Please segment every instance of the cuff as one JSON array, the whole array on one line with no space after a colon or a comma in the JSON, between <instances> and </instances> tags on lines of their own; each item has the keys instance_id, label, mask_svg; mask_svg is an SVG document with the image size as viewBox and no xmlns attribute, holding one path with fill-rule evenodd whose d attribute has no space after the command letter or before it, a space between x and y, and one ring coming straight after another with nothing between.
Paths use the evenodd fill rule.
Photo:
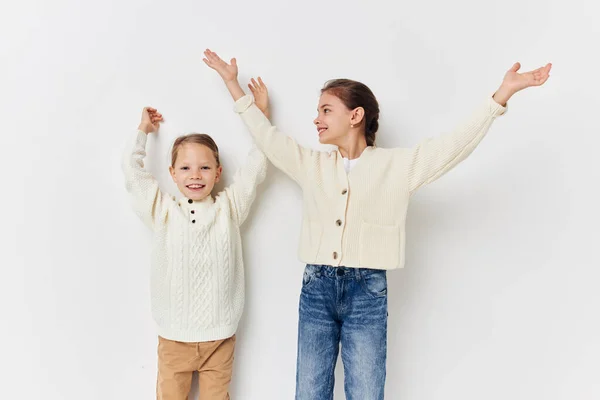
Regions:
<instances>
[{"instance_id":1,"label":"cuff","mask_svg":"<svg viewBox=\"0 0 600 400\"><path fill-rule=\"evenodd\" d=\"M252 105L254 101L252 96L250 95L245 95L236 101L234 105L234 111L239 114L243 113L244 112Z\"/></svg>"},{"instance_id":2,"label":"cuff","mask_svg":"<svg viewBox=\"0 0 600 400\"><path fill-rule=\"evenodd\" d=\"M488 99L489 112L494 116L500 116L505 114L508 110L508 103L507 106L503 106L496 102L491 95Z\"/></svg>"}]
</instances>

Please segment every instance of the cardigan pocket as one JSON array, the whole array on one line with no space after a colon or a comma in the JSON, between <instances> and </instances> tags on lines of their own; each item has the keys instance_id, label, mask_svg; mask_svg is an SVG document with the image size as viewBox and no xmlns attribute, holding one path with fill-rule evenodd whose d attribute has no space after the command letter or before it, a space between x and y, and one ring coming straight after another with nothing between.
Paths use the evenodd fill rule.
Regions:
<instances>
[{"instance_id":1,"label":"cardigan pocket","mask_svg":"<svg viewBox=\"0 0 600 400\"><path fill-rule=\"evenodd\" d=\"M396 268L399 262L400 230L399 225L381 225L362 222L359 239L359 260L360 266L364 268L385 269L391 269Z\"/></svg>"}]
</instances>

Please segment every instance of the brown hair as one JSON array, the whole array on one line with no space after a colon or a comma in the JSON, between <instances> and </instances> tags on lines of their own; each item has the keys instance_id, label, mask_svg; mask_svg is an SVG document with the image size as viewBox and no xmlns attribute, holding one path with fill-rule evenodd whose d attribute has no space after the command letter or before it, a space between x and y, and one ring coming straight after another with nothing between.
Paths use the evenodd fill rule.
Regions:
<instances>
[{"instance_id":1,"label":"brown hair","mask_svg":"<svg viewBox=\"0 0 600 400\"><path fill-rule=\"evenodd\" d=\"M218 167L220 165L219 150L215 142L209 135L205 134L192 133L187 135L181 136L176 139L173 145L171 155L171 165L174 166L177 158L178 152L181 146L188 143L193 143L203 145L207 147L212 151L216 161Z\"/></svg>"},{"instance_id":2,"label":"brown hair","mask_svg":"<svg viewBox=\"0 0 600 400\"><path fill-rule=\"evenodd\" d=\"M340 99L348 109L352 110L358 107L362 107L365 110L364 119L365 136L368 147L375 145L376 135L379 125L378 120L380 111L378 102L374 94L367 86L362 83L348 79L335 79L327 82L321 90L321 94L327 92L332 94Z\"/></svg>"}]
</instances>

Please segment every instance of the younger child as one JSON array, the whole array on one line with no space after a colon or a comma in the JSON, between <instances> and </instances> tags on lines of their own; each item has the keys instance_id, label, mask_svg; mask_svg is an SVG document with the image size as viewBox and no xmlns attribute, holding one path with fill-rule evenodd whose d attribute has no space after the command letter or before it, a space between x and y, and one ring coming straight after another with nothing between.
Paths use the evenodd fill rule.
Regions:
<instances>
[{"instance_id":1,"label":"younger child","mask_svg":"<svg viewBox=\"0 0 600 400\"><path fill-rule=\"evenodd\" d=\"M183 197L179 200L161 191L156 180L144 167L145 150L148 134L157 131L164 117L155 109L147 107L143 111L140 125L124 155L123 166L127 190L131 194L135 212L153 232L153 243L151 277L151 296L152 312L159 334L158 357L157 400L186 400L190 391L193 371L198 371L200 399L222 400L229 399L229 385L231 381L236 330L243 310L244 300L244 275L240 226L246 218L256 194L256 188L265 178L267 162L263 153L255 148L251 150L245 167L237 171L233 183L213 198L211 194L222 173L218 147L210 136L205 134L191 134L177 138L173 145L170 173ZM251 88L264 115L269 117L267 89L262 85Z\"/></svg>"}]
</instances>

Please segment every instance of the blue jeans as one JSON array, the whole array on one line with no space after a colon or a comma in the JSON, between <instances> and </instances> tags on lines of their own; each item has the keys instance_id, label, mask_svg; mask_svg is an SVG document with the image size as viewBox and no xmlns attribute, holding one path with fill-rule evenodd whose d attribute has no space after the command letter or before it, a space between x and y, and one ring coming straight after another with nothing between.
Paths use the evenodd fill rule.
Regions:
<instances>
[{"instance_id":1,"label":"blue jeans","mask_svg":"<svg viewBox=\"0 0 600 400\"><path fill-rule=\"evenodd\" d=\"M328 266L322 265L307 265L304 275L299 307L299 324L296 390L296 400L333 400L334 372L341 342L345 381L346 400L380 400L384 398L384 389L386 374L387 332L387 286L386 271L378 270Z\"/></svg>"}]
</instances>

